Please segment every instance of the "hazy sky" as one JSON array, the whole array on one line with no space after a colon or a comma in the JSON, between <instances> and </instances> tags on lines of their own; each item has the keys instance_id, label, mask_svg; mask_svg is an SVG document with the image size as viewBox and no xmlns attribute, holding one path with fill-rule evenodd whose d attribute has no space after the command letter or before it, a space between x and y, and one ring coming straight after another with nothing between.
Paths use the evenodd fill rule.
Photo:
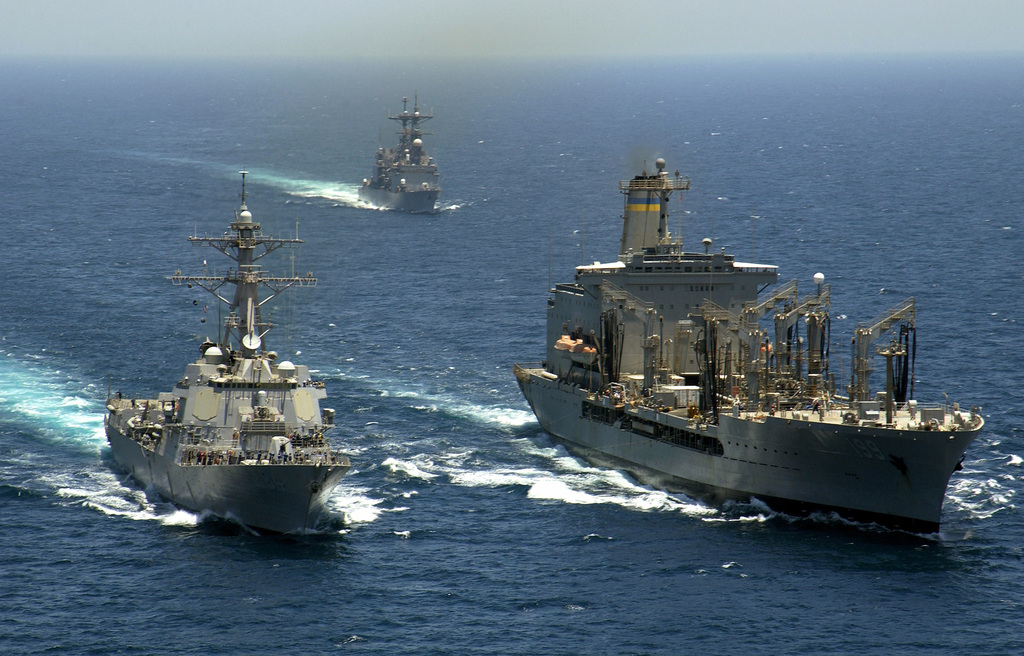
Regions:
<instances>
[{"instance_id":1,"label":"hazy sky","mask_svg":"<svg viewBox=\"0 0 1024 656\"><path fill-rule=\"evenodd\" d=\"M525 57L664 56L743 54L980 53L1024 53L1024 0L597 0L562 2L555 0L71 0L0 0L0 57L28 55L166 57L304 57L327 58L431 56L437 58Z\"/></svg>"}]
</instances>

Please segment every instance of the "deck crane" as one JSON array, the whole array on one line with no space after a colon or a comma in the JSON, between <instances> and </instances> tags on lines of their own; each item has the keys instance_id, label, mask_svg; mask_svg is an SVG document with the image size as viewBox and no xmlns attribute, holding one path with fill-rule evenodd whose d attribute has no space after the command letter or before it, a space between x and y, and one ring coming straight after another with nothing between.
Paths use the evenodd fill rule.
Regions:
<instances>
[{"instance_id":1,"label":"deck crane","mask_svg":"<svg viewBox=\"0 0 1024 656\"><path fill-rule=\"evenodd\" d=\"M826 354L828 334L828 308L830 304L830 285L823 284L824 276L818 273L815 277L818 288L816 294L809 294L795 303L786 305L783 310L775 314L775 340L776 374L798 379L802 377L802 350L800 346L799 327L799 317L806 317L806 334L808 376L820 376L827 367Z\"/></svg>"},{"instance_id":2,"label":"deck crane","mask_svg":"<svg viewBox=\"0 0 1024 656\"><path fill-rule=\"evenodd\" d=\"M859 324L852 339L853 361L850 390L850 402L865 402L870 400L869 378L872 370L870 356L871 345L896 326L900 326L899 334L893 337L890 344L879 348L877 353L886 357L886 387L885 396L887 421L891 421L894 401L906 402L908 389L906 382L909 375L910 382L909 393L913 390L913 347L911 341L915 328L915 298L910 297L886 312L867 326Z\"/></svg>"}]
</instances>

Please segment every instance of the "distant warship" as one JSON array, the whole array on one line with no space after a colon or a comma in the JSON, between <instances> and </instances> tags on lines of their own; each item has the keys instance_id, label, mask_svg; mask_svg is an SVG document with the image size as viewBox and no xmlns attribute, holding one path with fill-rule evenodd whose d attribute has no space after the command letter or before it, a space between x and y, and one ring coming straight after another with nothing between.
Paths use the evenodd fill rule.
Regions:
<instances>
[{"instance_id":1,"label":"distant warship","mask_svg":"<svg viewBox=\"0 0 1024 656\"><path fill-rule=\"evenodd\" d=\"M413 112L407 110L407 98L403 97L403 112L395 117L389 114L388 119L401 123L398 146L394 148L378 148L371 178L364 179L359 191L359 199L380 208L422 213L434 212L437 198L440 191L438 170L433 158L428 156L422 140L424 133L420 127L421 123L433 118L432 114L421 113L415 98Z\"/></svg>"},{"instance_id":2,"label":"distant warship","mask_svg":"<svg viewBox=\"0 0 1024 656\"><path fill-rule=\"evenodd\" d=\"M278 248L303 243L298 239L282 239L265 236L245 205L245 175L242 171L242 202L228 233L220 237L189 237L193 244L215 248L236 262L238 267L219 276L174 274L173 284L199 285L229 307L219 341L202 343L199 359L190 365L171 391L150 399L124 398L117 392L107 400L106 433L115 459L141 484L183 508L227 518L257 530L281 533L305 533L315 526L329 496L350 467L349 459L333 450L325 434L332 425L334 412L318 405L326 396L324 385L310 378L308 367L278 360L275 352L265 350L264 337L273 325L261 318L261 305L291 286L315 286L315 277L272 277L256 261ZM262 285L273 292L261 302L258 292ZM233 295L222 292L225 285L234 285Z\"/></svg>"},{"instance_id":3,"label":"distant warship","mask_svg":"<svg viewBox=\"0 0 1024 656\"><path fill-rule=\"evenodd\" d=\"M643 173L618 185L626 200L618 260L576 267L575 282L555 285L547 305L547 357L543 363L515 365L518 383L543 428L573 452L596 464L622 468L648 484L717 501L759 499L776 510L797 514L830 510L843 517L926 533L938 530L946 486L984 424L978 408L963 411L956 403L926 405L914 399L915 303L912 297L854 332L850 383L845 396L839 394L834 370L830 368L830 288L817 273L812 293L798 297L796 280L764 293L778 278L776 266L737 261L704 238L702 252L684 252L681 239L668 234L668 203L673 192L689 189L689 180L667 175L659 158L655 175ZM885 387L872 397L869 388L873 350L885 361Z\"/></svg>"}]
</instances>

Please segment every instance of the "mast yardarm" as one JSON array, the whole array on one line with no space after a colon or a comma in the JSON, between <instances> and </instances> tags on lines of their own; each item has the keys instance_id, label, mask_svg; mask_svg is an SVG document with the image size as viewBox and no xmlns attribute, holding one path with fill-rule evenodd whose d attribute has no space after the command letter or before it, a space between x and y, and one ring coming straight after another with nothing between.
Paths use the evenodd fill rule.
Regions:
<instances>
[{"instance_id":1,"label":"mast yardarm","mask_svg":"<svg viewBox=\"0 0 1024 656\"><path fill-rule=\"evenodd\" d=\"M235 213L235 221L230 224L231 230L220 237L188 237L191 244L215 248L237 263L237 267L220 276L200 275L183 275L178 271L170 278L175 285L194 284L204 289L228 306L229 311L223 327L223 337L218 345L229 349L233 342L241 345L242 349L252 353L265 351L262 339L274 325L261 319L261 306L291 286L311 287L316 285L317 279L310 272L305 276L280 277L267 274L257 262L265 256L279 248L302 244L303 240L296 238L278 238L263 235L260 224L254 222L245 202L245 171L241 171L243 184L241 206ZM234 293L229 296L221 290L226 285L234 285ZM261 285L272 292L262 300L259 293Z\"/></svg>"}]
</instances>

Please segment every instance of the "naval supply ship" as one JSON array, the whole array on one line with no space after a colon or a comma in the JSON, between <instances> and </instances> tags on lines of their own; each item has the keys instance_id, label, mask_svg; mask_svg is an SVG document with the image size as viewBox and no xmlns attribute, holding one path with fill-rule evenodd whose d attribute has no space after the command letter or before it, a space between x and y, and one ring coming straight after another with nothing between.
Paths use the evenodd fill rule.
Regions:
<instances>
[{"instance_id":1,"label":"naval supply ship","mask_svg":"<svg viewBox=\"0 0 1024 656\"><path fill-rule=\"evenodd\" d=\"M403 97L403 111L397 116L388 115L389 119L401 123L398 146L391 148L378 148L371 178L364 179L359 191L359 199L378 208L418 213L434 213L437 198L440 192L438 168L424 147L422 138L426 133L420 128L421 123L433 118L432 114L422 113L415 98L412 113L407 110L408 97Z\"/></svg>"},{"instance_id":2,"label":"naval supply ship","mask_svg":"<svg viewBox=\"0 0 1024 656\"><path fill-rule=\"evenodd\" d=\"M851 366L845 395L830 363L830 286L816 273L810 293L800 296L796 280L778 286L777 266L741 261L703 239L703 252L685 252L682 241L668 232L668 205L671 195L689 189L689 179L668 175L660 158L654 175L645 172L619 185L626 202L618 259L576 267L574 282L555 285L548 300L546 361L514 366L517 382L543 428L572 452L597 465L625 469L639 480L659 488L691 494L714 503L759 499L775 510L800 516L818 511L920 533L937 532L947 483L984 425L979 408L962 409L956 403L924 404L913 396L916 339L914 298L909 298L872 321L858 325L852 339ZM875 361L885 360L884 387L872 395L869 384Z\"/></svg>"},{"instance_id":3,"label":"naval supply ship","mask_svg":"<svg viewBox=\"0 0 1024 656\"><path fill-rule=\"evenodd\" d=\"M302 534L314 528L330 495L350 467L349 459L333 449L325 433L333 424L334 410L319 407L327 395L322 383L311 378L308 367L277 358L277 353L267 350L264 338L273 325L261 317L262 305L290 287L314 287L317 280L311 273L304 276L274 277L264 271L258 261L270 252L302 243L299 239L282 239L264 235L245 204L245 175L242 171L242 201L228 232L219 237L189 237L194 245L215 248L237 264L222 275L172 275L174 285L199 286L228 307L217 343L208 340L200 346L200 358L188 366L171 391L146 399L108 395L105 429L114 457L140 485L150 488L180 507L233 520L258 531ZM259 294L261 287L272 292L261 300Z\"/></svg>"}]
</instances>

